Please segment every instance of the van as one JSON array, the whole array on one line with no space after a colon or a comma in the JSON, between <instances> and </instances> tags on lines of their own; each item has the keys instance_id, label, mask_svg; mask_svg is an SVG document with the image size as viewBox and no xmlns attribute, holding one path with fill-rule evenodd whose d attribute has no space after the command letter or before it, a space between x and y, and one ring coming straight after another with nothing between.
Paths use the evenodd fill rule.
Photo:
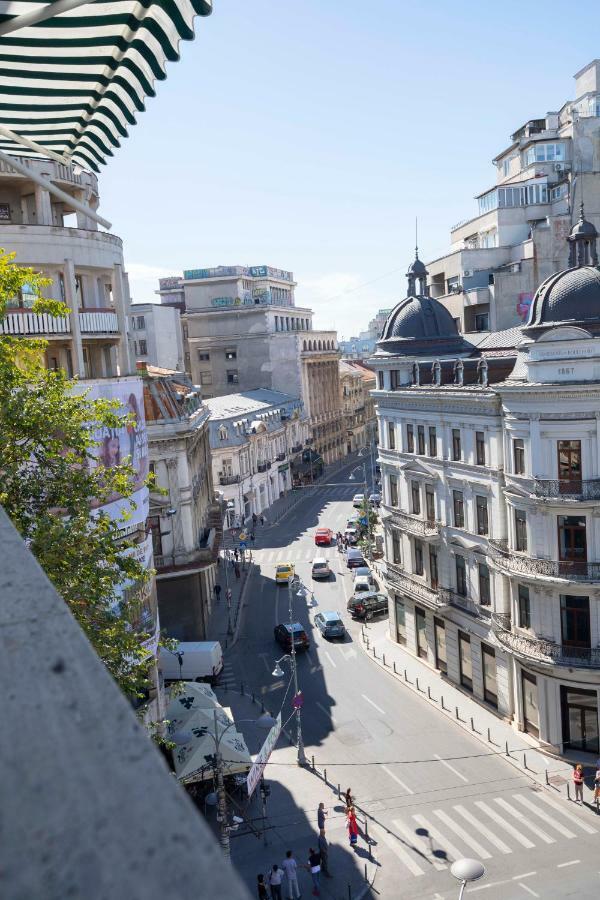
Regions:
<instances>
[{"instance_id":1,"label":"van","mask_svg":"<svg viewBox=\"0 0 600 900\"><path fill-rule=\"evenodd\" d=\"M327 559L323 557L317 557L313 560L311 573L313 579L324 578L329 578L331 574L331 570Z\"/></svg>"},{"instance_id":2,"label":"van","mask_svg":"<svg viewBox=\"0 0 600 900\"><path fill-rule=\"evenodd\" d=\"M348 568L351 569L366 565L365 561L360 550L356 548L349 548L346 552L346 563Z\"/></svg>"},{"instance_id":3,"label":"van","mask_svg":"<svg viewBox=\"0 0 600 900\"><path fill-rule=\"evenodd\" d=\"M160 648L159 667L163 674L165 681L179 680L215 682L223 667L223 655L221 646L218 641L208 641L206 642L180 642L174 651L170 651L165 648Z\"/></svg>"}]
</instances>

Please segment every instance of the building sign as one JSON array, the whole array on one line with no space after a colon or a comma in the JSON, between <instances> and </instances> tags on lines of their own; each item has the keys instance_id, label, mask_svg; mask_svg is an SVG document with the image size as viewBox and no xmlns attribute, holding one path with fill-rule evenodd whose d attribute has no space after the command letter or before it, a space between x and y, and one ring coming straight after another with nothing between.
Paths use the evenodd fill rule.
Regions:
<instances>
[{"instance_id":1,"label":"building sign","mask_svg":"<svg viewBox=\"0 0 600 900\"><path fill-rule=\"evenodd\" d=\"M11 219L10 204L0 203L0 221L10 221Z\"/></svg>"},{"instance_id":2,"label":"building sign","mask_svg":"<svg viewBox=\"0 0 600 900\"><path fill-rule=\"evenodd\" d=\"M159 288L162 290L169 290L181 287L181 278L178 276L169 276L171 277L159 278Z\"/></svg>"},{"instance_id":3,"label":"building sign","mask_svg":"<svg viewBox=\"0 0 600 900\"><path fill-rule=\"evenodd\" d=\"M270 756L276 744L282 729L281 712L279 712L278 716L256 758L253 765L248 774L247 779L247 786L248 798L250 798L261 779Z\"/></svg>"},{"instance_id":4,"label":"building sign","mask_svg":"<svg viewBox=\"0 0 600 900\"><path fill-rule=\"evenodd\" d=\"M528 316L530 307L533 299L533 292L523 292L518 294L518 301L516 307L517 313L523 322L526 320Z\"/></svg>"},{"instance_id":5,"label":"building sign","mask_svg":"<svg viewBox=\"0 0 600 900\"><path fill-rule=\"evenodd\" d=\"M267 277L268 272L267 271L267 266L255 266L250 268L250 274L254 277Z\"/></svg>"},{"instance_id":6,"label":"building sign","mask_svg":"<svg viewBox=\"0 0 600 900\"><path fill-rule=\"evenodd\" d=\"M218 297L212 299L211 303L213 307L228 307L236 305L239 305L239 298L227 297Z\"/></svg>"}]
</instances>

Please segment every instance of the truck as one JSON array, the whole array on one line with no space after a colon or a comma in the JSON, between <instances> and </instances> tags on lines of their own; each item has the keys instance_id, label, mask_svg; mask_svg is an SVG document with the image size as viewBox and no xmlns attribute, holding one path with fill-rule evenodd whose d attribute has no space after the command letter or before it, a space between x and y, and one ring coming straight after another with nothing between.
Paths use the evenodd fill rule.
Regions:
<instances>
[{"instance_id":1,"label":"truck","mask_svg":"<svg viewBox=\"0 0 600 900\"><path fill-rule=\"evenodd\" d=\"M159 666L166 681L180 680L209 682L214 684L223 667L223 653L219 641L207 641L205 642L180 642L173 652L161 647L159 661Z\"/></svg>"}]
</instances>

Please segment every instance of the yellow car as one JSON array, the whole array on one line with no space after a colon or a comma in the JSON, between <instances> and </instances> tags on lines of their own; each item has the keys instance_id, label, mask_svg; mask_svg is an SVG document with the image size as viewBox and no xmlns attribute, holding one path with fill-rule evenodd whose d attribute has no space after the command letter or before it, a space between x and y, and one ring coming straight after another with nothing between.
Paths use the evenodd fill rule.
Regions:
<instances>
[{"instance_id":1,"label":"yellow car","mask_svg":"<svg viewBox=\"0 0 600 900\"><path fill-rule=\"evenodd\" d=\"M277 584L288 584L294 578L295 572L294 565L289 563L276 566L275 580Z\"/></svg>"}]
</instances>

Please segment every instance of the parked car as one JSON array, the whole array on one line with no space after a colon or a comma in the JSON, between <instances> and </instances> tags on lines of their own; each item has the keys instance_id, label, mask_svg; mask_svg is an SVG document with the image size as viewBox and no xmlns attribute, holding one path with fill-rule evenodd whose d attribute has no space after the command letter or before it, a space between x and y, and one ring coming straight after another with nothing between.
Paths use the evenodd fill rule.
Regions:
<instances>
[{"instance_id":1,"label":"parked car","mask_svg":"<svg viewBox=\"0 0 600 900\"><path fill-rule=\"evenodd\" d=\"M366 620L367 621L378 615L387 615L388 611L388 598L386 594L372 592L352 597L348 602L347 607L353 618Z\"/></svg>"},{"instance_id":2,"label":"parked car","mask_svg":"<svg viewBox=\"0 0 600 900\"><path fill-rule=\"evenodd\" d=\"M352 502L354 508L361 508L364 504L365 499L365 495L362 493L358 493L354 495Z\"/></svg>"},{"instance_id":3,"label":"parked car","mask_svg":"<svg viewBox=\"0 0 600 900\"><path fill-rule=\"evenodd\" d=\"M313 579L318 578L329 578L331 574L331 570L327 559L323 557L317 557L313 560L311 573Z\"/></svg>"},{"instance_id":4,"label":"parked car","mask_svg":"<svg viewBox=\"0 0 600 900\"><path fill-rule=\"evenodd\" d=\"M349 528L346 528L345 532L345 536L350 544L355 545L358 541L359 537L359 533L357 529L353 527Z\"/></svg>"},{"instance_id":5,"label":"parked car","mask_svg":"<svg viewBox=\"0 0 600 900\"><path fill-rule=\"evenodd\" d=\"M352 575L354 581L361 576L366 576L373 579L372 572L366 562L365 565L352 569Z\"/></svg>"},{"instance_id":6,"label":"parked car","mask_svg":"<svg viewBox=\"0 0 600 900\"><path fill-rule=\"evenodd\" d=\"M323 636L328 639L337 638L344 639L346 632L345 627L338 612L332 611L324 611L316 615L314 620L315 624Z\"/></svg>"},{"instance_id":7,"label":"parked car","mask_svg":"<svg viewBox=\"0 0 600 900\"><path fill-rule=\"evenodd\" d=\"M293 632L294 647L296 651L309 649L309 640L304 627L299 623L293 623L290 627L290 623L283 623L277 625L274 630L274 637L278 644L287 652L291 652L292 648L292 641L291 636Z\"/></svg>"},{"instance_id":8,"label":"parked car","mask_svg":"<svg viewBox=\"0 0 600 900\"><path fill-rule=\"evenodd\" d=\"M370 576L362 576L358 577L354 580L353 591L355 595L377 592L378 588L377 583L373 577L369 575Z\"/></svg>"},{"instance_id":9,"label":"parked car","mask_svg":"<svg viewBox=\"0 0 600 900\"><path fill-rule=\"evenodd\" d=\"M350 569L366 565L365 561L360 550L356 548L349 548L346 552L346 563L348 568Z\"/></svg>"},{"instance_id":10,"label":"parked car","mask_svg":"<svg viewBox=\"0 0 600 900\"><path fill-rule=\"evenodd\" d=\"M290 563L285 563L276 566L275 578L276 584L287 584L294 579L295 573L294 565Z\"/></svg>"},{"instance_id":11,"label":"parked car","mask_svg":"<svg viewBox=\"0 0 600 900\"><path fill-rule=\"evenodd\" d=\"M369 502L375 507L379 507L381 502L381 495L377 492L375 492L370 494L369 498Z\"/></svg>"},{"instance_id":12,"label":"parked car","mask_svg":"<svg viewBox=\"0 0 600 900\"><path fill-rule=\"evenodd\" d=\"M320 546L330 546L334 538L334 533L331 529L327 528L317 528L315 535L315 545Z\"/></svg>"}]
</instances>

